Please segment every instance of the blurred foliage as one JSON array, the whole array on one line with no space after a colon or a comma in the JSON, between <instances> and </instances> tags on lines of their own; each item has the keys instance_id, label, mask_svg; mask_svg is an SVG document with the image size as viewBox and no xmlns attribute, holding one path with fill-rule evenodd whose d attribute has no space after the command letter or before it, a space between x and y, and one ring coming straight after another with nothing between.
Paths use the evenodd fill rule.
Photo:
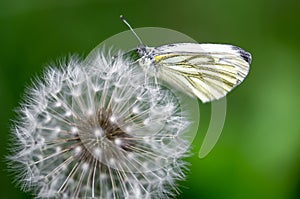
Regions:
<instances>
[{"instance_id":1,"label":"blurred foliage","mask_svg":"<svg viewBox=\"0 0 300 199\"><path fill-rule=\"evenodd\" d=\"M34 76L42 73L44 65L72 53L78 53L83 56L108 37L127 29L119 19L120 14L124 14L134 27L145 27L149 26L170 28L186 34L200 42L228 43L237 45L252 53L253 59L250 73L245 82L227 97L228 105L227 116L224 129L220 139L213 151L202 160L197 157L201 142L209 124L209 104L201 105L201 120L198 134L193 146L194 156L188 159L191 165L187 180L181 183L181 194L178 198L227 199L300 199L300 122L300 94L298 86L300 85L299 49L300 21L300 1L292 0L262 0L214 0L210 1L196 0L183 1L177 0L170 1L104 0L40 0L0 0L0 102L1 106L0 119L0 153L1 157L0 170L0 198L31 198L30 194L25 194L12 184L12 178L7 171L4 158L7 152L10 125L15 116L13 110L17 107L24 90Z\"/></svg>"}]
</instances>

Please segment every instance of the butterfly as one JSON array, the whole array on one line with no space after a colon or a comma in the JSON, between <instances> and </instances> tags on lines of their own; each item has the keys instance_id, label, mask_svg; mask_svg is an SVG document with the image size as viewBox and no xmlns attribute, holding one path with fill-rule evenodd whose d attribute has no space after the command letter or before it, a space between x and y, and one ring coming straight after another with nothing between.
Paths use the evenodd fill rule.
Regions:
<instances>
[{"instance_id":1,"label":"butterfly","mask_svg":"<svg viewBox=\"0 0 300 199\"><path fill-rule=\"evenodd\" d=\"M136 53L137 57L137 62L147 73L152 75L156 78L165 82L191 96L199 98L204 103L219 99L223 97L243 81L248 74L252 58L250 53L236 46L225 44L209 44L187 43L177 43L164 45L157 47L149 47L144 45L141 40L136 34L126 20L121 16L122 21L126 24L139 40L140 44L132 53Z\"/></svg>"}]
</instances>

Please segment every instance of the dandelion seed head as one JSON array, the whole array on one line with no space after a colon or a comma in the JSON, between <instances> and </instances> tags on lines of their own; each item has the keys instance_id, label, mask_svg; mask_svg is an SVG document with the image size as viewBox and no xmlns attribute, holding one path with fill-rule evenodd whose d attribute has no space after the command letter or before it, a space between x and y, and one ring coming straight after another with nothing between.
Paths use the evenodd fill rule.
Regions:
<instances>
[{"instance_id":1,"label":"dandelion seed head","mask_svg":"<svg viewBox=\"0 0 300 199\"><path fill-rule=\"evenodd\" d=\"M103 130L100 128L96 128L96 130L95 128L93 132L95 137L98 138L103 136L104 134Z\"/></svg>"},{"instance_id":2,"label":"dandelion seed head","mask_svg":"<svg viewBox=\"0 0 300 199\"><path fill-rule=\"evenodd\" d=\"M188 155L187 149L188 141L182 138L189 124L183 114L180 105L172 92L152 83L150 77L146 77L140 68L132 64L121 56L117 56L113 61L101 52L91 59L83 61L72 57L67 63L62 64L60 68L50 67L45 71L43 79L37 80L27 94L18 111L19 115L13 127L14 144L11 148L13 153L10 157L10 167L17 172L17 181L23 190L32 192L39 198L163 198L173 197L176 193L176 181L184 178L183 168L186 164L180 159Z\"/></svg>"},{"instance_id":3,"label":"dandelion seed head","mask_svg":"<svg viewBox=\"0 0 300 199\"><path fill-rule=\"evenodd\" d=\"M74 155L79 155L82 151L82 147L81 146L77 146L73 149L74 151Z\"/></svg>"}]
</instances>

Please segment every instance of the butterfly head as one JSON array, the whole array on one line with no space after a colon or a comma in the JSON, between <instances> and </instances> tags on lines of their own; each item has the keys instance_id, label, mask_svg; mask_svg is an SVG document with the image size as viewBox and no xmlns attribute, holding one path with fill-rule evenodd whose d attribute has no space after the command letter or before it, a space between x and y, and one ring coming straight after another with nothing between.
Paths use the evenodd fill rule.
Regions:
<instances>
[{"instance_id":1,"label":"butterfly head","mask_svg":"<svg viewBox=\"0 0 300 199\"><path fill-rule=\"evenodd\" d=\"M149 66L153 63L154 59L154 48L147 47L147 46L143 44L142 40L140 38L131 26L126 20L122 14L120 17L122 21L126 24L133 34L137 39L139 41L139 45L137 47L134 51L136 52L130 52L125 54L130 54L132 58L137 56L139 57L135 60L138 61L141 66L146 66L146 70L150 69L151 67ZM134 55L131 54L136 54Z\"/></svg>"},{"instance_id":2,"label":"butterfly head","mask_svg":"<svg viewBox=\"0 0 300 199\"><path fill-rule=\"evenodd\" d=\"M143 44L139 44L136 49L136 51L140 58L141 57L142 57L146 55L147 53L147 48L146 50L147 47Z\"/></svg>"},{"instance_id":3,"label":"butterfly head","mask_svg":"<svg viewBox=\"0 0 300 199\"><path fill-rule=\"evenodd\" d=\"M139 63L140 65L150 67L150 66L154 61L154 48L148 47L142 44L141 44L137 47L136 52L138 54L139 58Z\"/></svg>"}]
</instances>

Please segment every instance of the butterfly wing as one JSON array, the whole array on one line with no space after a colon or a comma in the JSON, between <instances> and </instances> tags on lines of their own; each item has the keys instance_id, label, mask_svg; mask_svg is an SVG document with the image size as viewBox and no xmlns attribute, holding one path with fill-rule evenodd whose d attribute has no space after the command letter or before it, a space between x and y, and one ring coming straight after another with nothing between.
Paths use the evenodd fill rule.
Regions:
<instances>
[{"instance_id":1,"label":"butterfly wing","mask_svg":"<svg viewBox=\"0 0 300 199\"><path fill-rule=\"evenodd\" d=\"M236 46L221 44L204 44L182 43L180 44L173 44L161 46L154 49L153 60L152 64L156 67L158 77L172 85L174 85L182 90L186 93L199 98L203 102L209 102L223 97L235 87L241 83L248 73L251 60L251 54Z\"/></svg>"}]
</instances>

